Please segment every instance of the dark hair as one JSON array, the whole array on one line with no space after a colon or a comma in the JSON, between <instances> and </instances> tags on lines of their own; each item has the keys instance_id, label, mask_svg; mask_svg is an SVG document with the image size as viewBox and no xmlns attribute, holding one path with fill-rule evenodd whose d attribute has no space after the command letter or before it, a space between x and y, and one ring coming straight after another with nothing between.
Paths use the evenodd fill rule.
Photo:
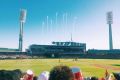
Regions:
<instances>
[{"instance_id":1,"label":"dark hair","mask_svg":"<svg viewBox=\"0 0 120 80\"><path fill-rule=\"evenodd\" d=\"M50 72L50 75L49 80L73 80L73 74L71 70L68 66L58 66L54 67Z\"/></svg>"},{"instance_id":2,"label":"dark hair","mask_svg":"<svg viewBox=\"0 0 120 80\"><path fill-rule=\"evenodd\" d=\"M20 79L22 76L22 71L19 69L15 69L17 70L13 70L14 75L16 79L14 80L20 80Z\"/></svg>"},{"instance_id":3,"label":"dark hair","mask_svg":"<svg viewBox=\"0 0 120 80\"><path fill-rule=\"evenodd\" d=\"M20 78L22 74L21 70L17 69L15 70L0 70L0 80L20 80Z\"/></svg>"},{"instance_id":4,"label":"dark hair","mask_svg":"<svg viewBox=\"0 0 120 80\"><path fill-rule=\"evenodd\" d=\"M98 80L98 78L94 76L90 78L92 79L90 80Z\"/></svg>"},{"instance_id":5,"label":"dark hair","mask_svg":"<svg viewBox=\"0 0 120 80\"><path fill-rule=\"evenodd\" d=\"M38 78L39 77L35 76L34 75L33 80L37 80Z\"/></svg>"}]
</instances>

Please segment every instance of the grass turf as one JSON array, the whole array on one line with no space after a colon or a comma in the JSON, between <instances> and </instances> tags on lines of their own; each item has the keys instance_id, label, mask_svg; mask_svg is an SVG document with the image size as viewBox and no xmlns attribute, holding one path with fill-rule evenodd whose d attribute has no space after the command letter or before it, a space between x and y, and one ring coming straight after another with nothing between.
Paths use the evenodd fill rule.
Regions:
<instances>
[{"instance_id":1,"label":"grass turf","mask_svg":"<svg viewBox=\"0 0 120 80\"><path fill-rule=\"evenodd\" d=\"M84 76L91 76L104 77L106 68L108 71L108 72L112 73L110 72L120 72L120 66L113 66L117 64L118 65L120 65L120 60L104 59L78 59L78 61L73 61L73 59L60 59L60 61L59 63L59 59L19 59L17 60L0 60L0 70L3 69L11 70L16 69L21 69L23 71L27 71L25 70L30 69L34 71L35 75L39 75L42 71L50 71L54 66L59 65L66 65L70 67L78 66L83 73Z\"/></svg>"}]
</instances>

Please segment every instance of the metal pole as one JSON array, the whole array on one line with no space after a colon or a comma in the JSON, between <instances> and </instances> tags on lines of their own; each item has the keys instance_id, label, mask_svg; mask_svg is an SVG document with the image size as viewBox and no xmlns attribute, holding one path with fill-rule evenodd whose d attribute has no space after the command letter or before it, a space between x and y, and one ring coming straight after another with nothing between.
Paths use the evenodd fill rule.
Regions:
<instances>
[{"instance_id":1,"label":"metal pole","mask_svg":"<svg viewBox=\"0 0 120 80\"><path fill-rule=\"evenodd\" d=\"M19 51L23 52L22 51L23 43L23 24L24 26L23 22L20 22L20 28L19 41Z\"/></svg>"},{"instance_id":2,"label":"metal pole","mask_svg":"<svg viewBox=\"0 0 120 80\"><path fill-rule=\"evenodd\" d=\"M113 48L112 35L112 28L110 23L109 26L109 49L112 50Z\"/></svg>"}]
</instances>

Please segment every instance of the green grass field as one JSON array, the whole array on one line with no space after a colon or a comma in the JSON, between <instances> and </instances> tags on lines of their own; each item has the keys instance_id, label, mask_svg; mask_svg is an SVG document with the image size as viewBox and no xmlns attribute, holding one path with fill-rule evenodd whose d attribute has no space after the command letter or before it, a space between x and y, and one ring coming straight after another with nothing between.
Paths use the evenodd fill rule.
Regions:
<instances>
[{"instance_id":1,"label":"green grass field","mask_svg":"<svg viewBox=\"0 0 120 80\"><path fill-rule=\"evenodd\" d=\"M84 76L91 76L104 77L105 71L107 68L108 70L108 72L120 72L120 66L117 65L120 65L120 60L104 59L78 59L78 61L73 61L73 59L61 59L59 63L59 59L19 59L17 60L0 60L0 70L3 69L11 70L16 69L21 69L23 71L27 71L25 70L30 69L34 71L35 75L39 75L42 71L50 71L54 66L59 65L66 65L72 67L76 66L80 67L81 71L82 71Z\"/></svg>"}]
</instances>

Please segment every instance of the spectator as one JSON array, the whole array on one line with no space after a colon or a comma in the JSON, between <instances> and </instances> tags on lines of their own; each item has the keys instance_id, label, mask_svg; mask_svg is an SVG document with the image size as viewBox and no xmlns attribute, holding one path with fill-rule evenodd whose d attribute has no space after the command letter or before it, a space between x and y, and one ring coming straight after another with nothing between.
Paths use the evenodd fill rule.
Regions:
<instances>
[{"instance_id":1,"label":"spectator","mask_svg":"<svg viewBox=\"0 0 120 80\"><path fill-rule=\"evenodd\" d=\"M21 70L17 69L15 70L0 70L0 80L20 80L20 78L22 75L22 74Z\"/></svg>"},{"instance_id":2,"label":"spectator","mask_svg":"<svg viewBox=\"0 0 120 80\"><path fill-rule=\"evenodd\" d=\"M115 80L120 80L120 73L113 73L113 74L115 78L114 80L117 79Z\"/></svg>"},{"instance_id":3,"label":"spectator","mask_svg":"<svg viewBox=\"0 0 120 80\"><path fill-rule=\"evenodd\" d=\"M39 77L35 76L34 75L33 80L38 80L38 78Z\"/></svg>"},{"instance_id":4,"label":"spectator","mask_svg":"<svg viewBox=\"0 0 120 80\"><path fill-rule=\"evenodd\" d=\"M98 80L98 78L94 76L90 78L92 79L90 80Z\"/></svg>"},{"instance_id":5,"label":"spectator","mask_svg":"<svg viewBox=\"0 0 120 80\"><path fill-rule=\"evenodd\" d=\"M49 78L49 72L47 71L42 72L38 77L38 80L48 80Z\"/></svg>"},{"instance_id":6,"label":"spectator","mask_svg":"<svg viewBox=\"0 0 120 80\"><path fill-rule=\"evenodd\" d=\"M15 80L20 80L20 79L22 76L22 71L19 69L17 69L13 71L16 76L18 79Z\"/></svg>"},{"instance_id":7,"label":"spectator","mask_svg":"<svg viewBox=\"0 0 120 80\"><path fill-rule=\"evenodd\" d=\"M73 74L71 70L68 66L58 66L54 67L50 72L50 75L49 80L73 80Z\"/></svg>"},{"instance_id":8,"label":"spectator","mask_svg":"<svg viewBox=\"0 0 120 80\"><path fill-rule=\"evenodd\" d=\"M91 80L91 77L85 77L84 80Z\"/></svg>"},{"instance_id":9,"label":"spectator","mask_svg":"<svg viewBox=\"0 0 120 80\"><path fill-rule=\"evenodd\" d=\"M74 76L74 80L84 80L82 73L83 72L81 72L79 67L73 67L71 68Z\"/></svg>"},{"instance_id":10,"label":"spectator","mask_svg":"<svg viewBox=\"0 0 120 80\"><path fill-rule=\"evenodd\" d=\"M20 80L33 80L33 71L31 70L27 70L25 74L24 74L22 79Z\"/></svg>"}]
</instances>

